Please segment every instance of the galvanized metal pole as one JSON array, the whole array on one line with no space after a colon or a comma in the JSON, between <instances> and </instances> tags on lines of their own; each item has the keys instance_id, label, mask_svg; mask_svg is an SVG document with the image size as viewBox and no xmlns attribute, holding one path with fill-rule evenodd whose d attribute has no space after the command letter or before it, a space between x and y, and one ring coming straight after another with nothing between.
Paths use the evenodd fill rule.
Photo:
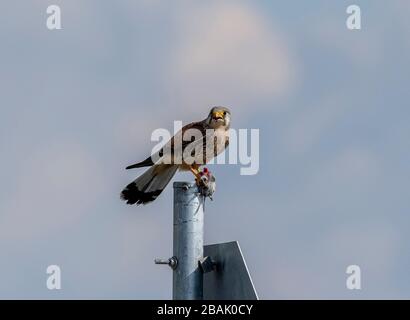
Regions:
<instances>
[{"instance_id":1,"label":"galvanized metal pole","mask_svg":"<svg viewBox=\"0 0 410 320\"><path fill-rule=\"evenodd\" d=\"M174 182L174 219L173 242L173 254L177 261L177 265L173 272L173 300L203 300L203 274L199 267L199 261L203 258L204 230L204 212L203 210L204 198L200 193L196 184L188 182Z\"/></svg>"}]
</instances>

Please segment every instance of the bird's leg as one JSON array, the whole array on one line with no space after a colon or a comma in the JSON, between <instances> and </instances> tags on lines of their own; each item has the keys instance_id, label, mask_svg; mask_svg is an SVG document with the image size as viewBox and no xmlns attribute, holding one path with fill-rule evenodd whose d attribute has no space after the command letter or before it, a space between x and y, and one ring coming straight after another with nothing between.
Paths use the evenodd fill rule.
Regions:
<instances>
[{"instance_id":1,"label":"bird's leg","mask_svg":"<svg viewBox=\"0 0 410 320\"><path fill-rule=\"evenodd\" d=\"M202 181L198 166L194 166L194 165L190 167L190 171L194 174L197 185L201 185Z\"/></svg>"}]
</instances>

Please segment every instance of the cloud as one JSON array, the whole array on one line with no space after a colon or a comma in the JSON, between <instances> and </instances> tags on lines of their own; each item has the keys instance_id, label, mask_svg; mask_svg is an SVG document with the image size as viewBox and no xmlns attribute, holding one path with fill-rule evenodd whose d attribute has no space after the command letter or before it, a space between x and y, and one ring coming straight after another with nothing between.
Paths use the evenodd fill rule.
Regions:
<instances>
[{"instance_id":1,"label":"cloud","mask_svg":"<svg viewBox=\"0 0 410 320\"><path fill-rule=\"evenodd\" d=\"M263 269L263 274L269 275L265 279L264 298L295 299L332 299L365 297L372 298L397 298L399 293L394 287L394 269L398 262L400 243L400 237L397 230L387 221L365 221L358 218L357 221L347 221L342 225L326 230L319 239L311 235L305 237L305 243L298 239L300 246L306 246L305 250L297 250L297 252L290 252L282 253L280 261L274 256L269 257L272 262L267 264L270 268ZM357 265L361 268L362 290L357 292L353 292L347 289L345 284L347 279L346 268L350 265Z\"/></svg>"},{"instance_id":2,"label":"cloud","mask_svg":"<svg viewBox=\"0 0 410 320\"><path fill-rule=\"evenodd\" d=\"M323 252L327 252L328 256L336 261L342 263L359 264L363 263L368 269L374 278L384 277L390 273L399 252L400 244L400 235L397 229L388 221L377 221L377 218L370 221L363 221L358 214L356 223L349 222L339 226L329 231L324 237L327 241L323 241Z\"/></svg>"},{"instance_id":3,"label":"cloud","mask_svg":"<svg viewBox=\"0 0 410 320\"><path fill-rule=\"evenodd\" d=\"M317 143L322 139L326 137L327 132L332 129L332 125L340 119L340 116L346 112L346 108L342 101L343 101L343 97L339 95L333 95L326 97L318 103L309 107L302 107L286 128L281 136L284 148L293 153L302 153L308 151Z\"/></svg>"},{"instance_id":4,"label":"cloud","mask_svg":"<svg viewBox=\"0 0 410 320\"><path fill-rule=\"evenodd\" d=\"M200 6L186 10L181 19L178 41L175 50L170 72L174 88L187 96L190 101L203 101L209 104L234 104L242 109L252 109L259 107L256 103L250 108L249 103L277 97L287 92L292 85L295 69L285 42L260 12L252 8L239 3L218 3L206 7Z\"/></svg>"},{"instance_id":5,"label":"cloud","mask_svg":"<svg viewBox=\"0 0 410 320\"><path fill-rule=\"evenodd\" d=\"M392 225L391 221L385 219L381 220L377 218L370 220L363 220L359 212L357 218L352 220L329 231L324 237L321 247L321 252L325 253L325 259L335 266L340 266L341 271L349 265L355 264L360 266L362 274L362 281L363 289L369 292L370 296L382 298L398 296L398 291L394 287L395 269L399 263L401 243L401 236L398 228ZM348 297L347 289L345 293ZM338 284L334 283L334 287Z\"/></svg>"},{"instance_id":6,"label":"cloud","mask_svg":"<svg viewBox=\"0 0 410 320\"><path fill-rule=\"evenodd\" d=\"M142 114L141 109L135 108L137 109L123 112L115 124L113 132L115 143L120 146L121 150L127 152L131 156L135 157L134 161L139 157L144 158L150 155L151 150L158 142L151 142L151 135L154 130L161 127L168 128L172 134L172 124L173 118L165 112L165 116L158 118L156 113L146 112Z\"/></svg>"},{"instance_id":7,"label":"cloud","mask_svg":"<svg viewBox=\"0 0 410 320\"><path fill-rule=\"evenodd\" d=\"M373 187L375 182L379 179L383 171L383 167L379 155L366 148L362 148L350 146L341 151L329 161L325 161L323 166L318 168L319 172L315 172L313 176L317 176L313 180L316 187L320 185L325 189L331 185L342 186L351 191L357 191Z\"/></svg>"},{"instance_id":8,"label":"cloud","mask_svg":"<svg viewBox=\"0 0 410 320\"><path fill-rule=\"evenodd\" d=\"M84 148L79 144L59 141L61 142L44 146L28 156L22 167L16 170L16 189L4 205L0 219L1 236L2 240L21 239L28 239L55 232L66 227L88 213L87 212L97 201L104 189L104 179L97 160Z\"/></svg>"},{"instance_id":9,"label":"cloud","mask_svg":"<svg viewBox=\"0 0 410 320\"><path fill-rule=\"evenodd\" d=\"M337 58L342 57L357 68L373 68L379 66L385 57L386 37L380 36L386 33L379 20L372 20L376 18L366 14L370 9L362 7L362 30L351 30L347 29L344 19L347 19L348 15L343 16L337 15L331 15L327 12L323 12L319 19L311 19L312 27L307 29L308 34L307 37L321 49L332 49L332 58L336 61Z\"/></svg>"}]
</instances>

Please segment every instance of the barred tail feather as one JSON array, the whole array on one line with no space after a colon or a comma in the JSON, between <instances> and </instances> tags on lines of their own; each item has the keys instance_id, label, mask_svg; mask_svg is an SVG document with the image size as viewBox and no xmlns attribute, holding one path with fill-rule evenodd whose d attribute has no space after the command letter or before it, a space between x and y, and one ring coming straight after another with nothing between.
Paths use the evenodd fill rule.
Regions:
<instances>
[{"instance_id":1,"label":"barred tail feather","mask_svg":"<svg viewBox=\"0 0 410 320\"><path fill-rule=\"evenodd\" d=\"M151 157L148 158L141 162L131 165L127 167L126 166L126 170L137 168L146 167L146 166L150 166L154 165L154 164Z\"/></svg>"},{"instance_id":2,"label":"barred tail feather","mask_svg":"<svg viewBox=\"0 0 410 320\"><path fill-rule=\"evenodd\" d=\"M121 194L121 199L125 201L130 205L135 204L139 205L148 203L155 200L168 184L177 171L179 166L175 165L169 165L161 164L159 165L155 165L151 167L134 181L125 187Z\"/></svg>"}]
</instances>

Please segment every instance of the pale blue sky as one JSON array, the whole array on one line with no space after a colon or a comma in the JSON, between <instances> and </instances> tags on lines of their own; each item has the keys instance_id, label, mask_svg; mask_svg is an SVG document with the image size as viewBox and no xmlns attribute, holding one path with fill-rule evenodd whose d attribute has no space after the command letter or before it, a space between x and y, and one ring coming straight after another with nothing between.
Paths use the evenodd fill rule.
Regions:
<instances>
[{"instance_id":1,"label":"pale blue sky","mask_svg":"<svg viewBox=\"0 0 410 320\"><path fill-rule=\"evenodd\" d=\"M151 132L158 127L172 128L174 120L190 121L204 118L212 105L227 105L232 109L233 128L260 128L260 170L257 176L239 176L239 166L212 166L219 183L215 201L206 205L206 243L239 240L261 299L315 298L410 298L409 208L410 156L409 140L410 4L407 0L381 1L200 1L120 0L103 3L95 0L38 1L8 0L0 3L0 88L0 158L0 298L93 298L166 299L171 297L171 270L153 264L153 258L172 256L172 187L167 188L158 200L146 207L129 207L119 200L120 189L142 171L126 172L124 166L146 157L155 143L149 141ZM346 7L353 3L360 5L362 12L362 31L349 31L346 27ZM346 266L357 263L362 269L362 291L346 290ZM46 287L46 266L56 264L62 268L62 291L49 291ZM46 7L58 3L62 10L62 30L51 31L46 28ZM176 179L191 179L190 175L178 175Z\"/></svg>"}]
</instances>

